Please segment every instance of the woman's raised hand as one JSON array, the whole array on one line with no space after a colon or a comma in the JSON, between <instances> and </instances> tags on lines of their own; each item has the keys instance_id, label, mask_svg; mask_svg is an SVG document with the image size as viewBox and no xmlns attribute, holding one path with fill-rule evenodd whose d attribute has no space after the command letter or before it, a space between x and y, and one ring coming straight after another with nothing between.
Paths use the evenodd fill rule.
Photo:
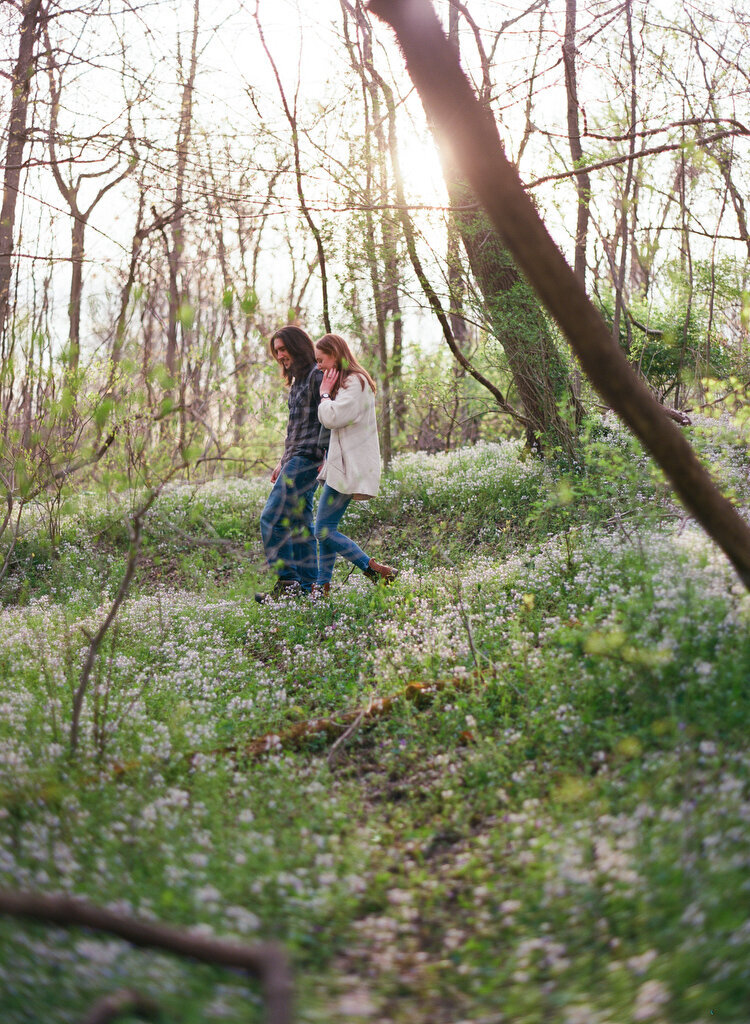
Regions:
<instances>
[{"instance_id":1,"label":"woman's raised hand","mask_svg":"<svg viewBox=\"0 0 750 1024\"><path fill-rule=\"evenodd\" d=\"M321 386L321 392L329 394L339 379L339 371L336 369L328 369L324 371Z\"/></svg>"}]
</instances>

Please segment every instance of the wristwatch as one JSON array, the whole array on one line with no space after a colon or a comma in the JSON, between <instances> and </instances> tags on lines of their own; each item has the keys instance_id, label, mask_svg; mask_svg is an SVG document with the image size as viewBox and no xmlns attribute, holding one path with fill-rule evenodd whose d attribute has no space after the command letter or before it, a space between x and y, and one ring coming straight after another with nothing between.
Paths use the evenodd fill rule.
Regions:
<instances>
[{"instance_id":1,"label":"wristwatch","mask_svg":"<svg viewBox=\"0 0 750 1024\"><path fill-rule=\"evenodd\" d=\"M326 399L330 399L330 394L321 392L320 397Z\"/></svg>"}]
</instances>

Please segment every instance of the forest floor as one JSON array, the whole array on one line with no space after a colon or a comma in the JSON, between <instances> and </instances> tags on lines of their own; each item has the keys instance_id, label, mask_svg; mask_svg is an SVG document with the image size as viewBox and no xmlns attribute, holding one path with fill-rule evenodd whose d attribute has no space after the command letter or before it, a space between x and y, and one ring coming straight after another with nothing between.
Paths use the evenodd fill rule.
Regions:
<instances>
[{"instance_id":1,"label":"forest floor","mask_svg":"<svg viewBox=\"0 0 750 1024\"><path fill-rule=\"evenodd\" d=\"M148 516L135 583L100 651L84 700L79 747L71 754L71 708L91 636L102 622L125 570L127 497L83 495L59 518L40 507L38 525L24 533L0 590L0 887L76 895L111 909L246 942L272 938L284 944L293 964L299 1022L410 1024L699 1024L747 1024L750 999L750 599L721 554L673 501L661 477L619 426L595 424L577 466L544 463L511 441L444 454L399 456L377 500L351 507L345 527L370 553L403 569L393 587L376 586L340 563L329 600L287 599L258 606L252 593L263 581L257 523L269 482L231 480L167 488ZM161 1002L166 1022L262 1020L259 990L238 975L135 949L115 938L0 918L0 1017L5 1024L78 1021L103 992L134 986ZM750 508L749 447L731 421L706 419L686 431L723 486L745 512Z\"/></svg>"}]
</instances>

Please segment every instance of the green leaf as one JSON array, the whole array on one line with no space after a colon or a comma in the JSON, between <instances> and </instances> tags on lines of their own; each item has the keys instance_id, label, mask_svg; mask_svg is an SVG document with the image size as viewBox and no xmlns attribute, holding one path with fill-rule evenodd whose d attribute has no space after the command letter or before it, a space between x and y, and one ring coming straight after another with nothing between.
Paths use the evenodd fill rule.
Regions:
<instances>
[{"instance_id":1,"label":"green leaf","mask_svg":"<svg viewBox=\"0 0 750 1024\"><path fill-rule=\"evenodd\" d=\"M574 500L575 494L574 489L570 481L566 479L562 479L557 483L556 494L557 501L560 505L567 506Z\"/></svg>"},{"instance_id":2,"label":"green leaf","mask_svg":"<svg viewBox=\"0 0 750 1024\"><path fill-rule=\"evenodd\" d=\"M243 313L248 316L253 314L257 308L259 301L255 290L251 290L240 300L240 307Z\"/></svg>"},{"instance_id":3,"label":"green leaf","mask_svg":"<svg viewBox=\"0 0 750 1024\"><path fill-rule=\"evenodd\" d=\"M94 421L98 427L102 428L109 418L115 405L113 398L105 398L94 411Z\"/></svg>"},{"instance_id":4,"label":"green leaf","mask_svg":"<svg viewBox=\"0 0 750 1024\"><path fill-rule=\"evenodd\" d=\"M165 390L170 390L175 386L175 381L167 371L166 367L162 364L155 364L150 371L151 378L159 384Z\"/></svg>"},{"instance_id":5,"label":"green leaf","mask_svg":"<svg viewBox=\"0 0 750 1024\"><path fill-rule=\"evenodd\" d=\"M66 386L62 390L59 401L59 407L63 416L68 416L73 408L75 399L72 389Z\"/></svg>"},{"instance_id":6,"label":"green leaf","mask_svg":"<svg viewBox=\"0 0 750 1024\"><path fill-rule=\"evenodd\" d=\"M742 296L742 304L740 316L742 326L746 328L750 327L750 291L743 291Z\"/></svg>"},{"instance_id":7,"label":"green leaf","mask_svg":"<svg viewBox=\"0 0 750 1024\"><path fill-rule=\"evenodd\" d=\"M187 302L182 302L179 307L177 313L177 320L181 325L184 330L190 330L194 324L195 316L195 309L193 305Z\"/></svg>"},{"instance_id":8,"label":"green leaf","mask_svg":"<svg viewBox=\"0 0 750 1024\"><path fill-rule=\"evenodd\" d=\"M182 454L186 463L192 463L200 456L203 450L203 446L197 442L184 447Z\"/></svg>"},{"instance_id":9,"label":"green leaf","mask_svg":"<svg viewBox=\"0 0 750 1024\"><path fill-rule=\"evenodd\" d=\"M15 460L14 468L15 472L15 481L17 489L22 496L26 495L30 488L30 481L25 460L22 456Z\"/></svg>"}]
</instances>

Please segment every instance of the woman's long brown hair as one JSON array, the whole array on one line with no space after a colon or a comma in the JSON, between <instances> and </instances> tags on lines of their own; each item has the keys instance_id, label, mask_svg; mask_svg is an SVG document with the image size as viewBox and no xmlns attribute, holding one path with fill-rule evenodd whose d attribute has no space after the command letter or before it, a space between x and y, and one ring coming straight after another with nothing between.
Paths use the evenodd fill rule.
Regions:
<instances>
[{"instance_id":1,"label":"woman's long brown hair","mask_svg":"<svg viewBox=\"0 0 750 1024\"><path fill-rule=\"evenodd\" d=\"M340 377L331 392L331 399L335 398L341 385L353 374L360 377L363 390L366 382L375 394L376 385L372 377L362 365L356 359L344 338L336 334L328 333L315 342L315 348L334 358Z\"/></svg>"}]
</instances>

